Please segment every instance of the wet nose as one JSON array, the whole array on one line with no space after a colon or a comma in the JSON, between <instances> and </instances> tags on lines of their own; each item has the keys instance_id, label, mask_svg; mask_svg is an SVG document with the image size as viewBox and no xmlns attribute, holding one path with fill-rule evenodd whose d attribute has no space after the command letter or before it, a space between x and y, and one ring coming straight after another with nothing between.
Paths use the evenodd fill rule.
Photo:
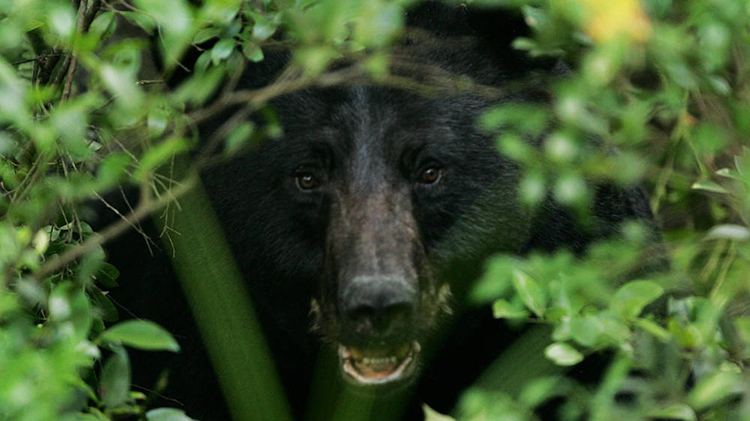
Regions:
<instances>
[{"instance_id":1,"label":"wet nose","mask_svg":"<svg viewBox=\"0 0 750 421\"><path fill-rule=\"evenodd\" d=\"M348 324L359 335L384 336L396 335L409 329L417 302L417 294L415 288L402 278L396 277L359 276L348 285L342 297L342 312Z\"/></svg>"}]
</instances>

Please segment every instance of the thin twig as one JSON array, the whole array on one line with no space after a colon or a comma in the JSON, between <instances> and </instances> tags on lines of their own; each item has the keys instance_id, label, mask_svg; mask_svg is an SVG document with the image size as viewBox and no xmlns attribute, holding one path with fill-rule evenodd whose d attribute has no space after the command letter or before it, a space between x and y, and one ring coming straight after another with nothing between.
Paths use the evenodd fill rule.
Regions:
<instances>
[{"instance_id":1,"label":"thin twig","mask_svg":"<svg viewBox=\"0 0 750 421\"><path fill-rule=\"evenodd\" d=\"M220 113L229 107L240 104L256 109L275 97L313 86L324 87L341 84L362 75L361 70L352 67L322 75L317 78L309 78L301 77L286 81L278 81L266 87L252 90L242 90L226 94L208 107L189 113L188 117L196 123L202 122Z\"/></svg>"},{"instance_id":2,"label":"thin twig","mask_svg":"<svg viewBox=\"0 0 750 421\"><path fill-rule=\"evenodd\" d=\"M67 70L66 78L62 93L60 102L65 103L69 97L73 82L77 65L77 54L73 52L70 66ZM77 30L79 35L83 34L85 30L85 22L88 3L88 0L80 0L79 4L78 15Z\"/></svg>"},{"instance_id":3,"label":"thin twig","mask_svg":"<svg viewBox=\"0 0 750 421\"><path fill-rule=\"evenodd\" d=\"M10 65L15 66L31 62L35 62L43 60L49 57L54 57L64 55L61 53L49 53L45 54L42 54L37 56L33 58L23 60L15 62Z\"/></svg>"},{"instance_id":4,"label":"thin twig","mask_svg":"<svg viewBox=\"0 0 750 421\"><path fill-rule=\"evenodd\" d=\"M93 0L91 5L85 15L83 23L83 30L88 31L91 25L97 14L101 8L102 4L102 0Z\"/></svg>"},{"instance_id":5,"label":"thin twig","mask_svg":"<svg viewBox=\"0 0 750 421\"><path fill-rule=\"evenodd\" d=\"M112 240L126 231L138 222L147 217L153 212L161 208L186 193L196 185L198 177L195 172L186 177L181 183L156 200L146 200L141 202L136 209L125 217L101 230L98 235L90 237L81 243L68 249L62 253L54 256L42 265L35 275L37 279L43 279L53 274L82 256L92 251L106 242Z\"/></svg>"}]
</instances>

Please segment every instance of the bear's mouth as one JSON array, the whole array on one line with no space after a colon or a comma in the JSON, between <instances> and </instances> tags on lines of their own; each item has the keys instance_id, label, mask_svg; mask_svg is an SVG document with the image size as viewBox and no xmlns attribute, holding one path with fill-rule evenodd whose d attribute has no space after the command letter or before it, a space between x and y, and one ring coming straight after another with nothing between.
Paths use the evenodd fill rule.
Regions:
<instances>
[{"instance_id":1,"label":"bear's mouth","mask_svg":"<svg viewBox=\"0 0 750 421\"><path fill-rule=\"evenodd\" d=\"M339 345L339 356L345 376L349 381L362 386L383 385L409 378L416 370L416 363L420 350L420 344L416 341L404 343L394 347L373 349L353 347L349 347L342 344Z\"/></svg>"}]
</instances>

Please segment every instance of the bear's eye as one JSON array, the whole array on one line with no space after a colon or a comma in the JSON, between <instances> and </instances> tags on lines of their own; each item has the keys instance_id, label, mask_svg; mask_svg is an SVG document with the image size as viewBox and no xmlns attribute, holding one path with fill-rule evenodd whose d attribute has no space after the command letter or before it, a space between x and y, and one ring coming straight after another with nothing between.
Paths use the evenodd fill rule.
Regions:
<instances>
[{"instance_id":1,"label":"bear's eye","mask_svg":"<svg viewBox=\"0 0 750 421\"><path fill-rule=\"evenodd\" d=\"M441 177L442 172L440 168L436 167L428 167L422 171L419 181L423 184L433 184L437 182Z\"/></svg>"},{"instance_id":2,"label":"bear's eye","mask_svg":"<svg viewBox=\"0 0 750 421\"><path fill-rule=\"evenodd\" d=\"M298 188L303 191L308 191L312 190L316 188L320 185L320 181L313 173L309 172L298 172L296 175L296 183Z\"/></svg>"}]
</instances>

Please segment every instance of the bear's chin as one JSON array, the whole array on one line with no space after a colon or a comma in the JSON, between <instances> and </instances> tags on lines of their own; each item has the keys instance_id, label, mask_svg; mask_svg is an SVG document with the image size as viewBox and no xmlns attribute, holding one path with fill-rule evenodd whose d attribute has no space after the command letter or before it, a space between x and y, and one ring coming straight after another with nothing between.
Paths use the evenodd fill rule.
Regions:
<instances>
[{"instance_id":1,"label":"bear's chin","mask_svg":"<svg viewBox=\"0 0 750 421\"><path fill-rule=\"evenodd\" d=\"M421 347L417 341L412 341L388 348L374 349L347 346L339 343L338 352L340 366L344 379L351 385L365 392L380 392L398 389L412 382L416 374Z\"/></svg>"}]
</instances>

